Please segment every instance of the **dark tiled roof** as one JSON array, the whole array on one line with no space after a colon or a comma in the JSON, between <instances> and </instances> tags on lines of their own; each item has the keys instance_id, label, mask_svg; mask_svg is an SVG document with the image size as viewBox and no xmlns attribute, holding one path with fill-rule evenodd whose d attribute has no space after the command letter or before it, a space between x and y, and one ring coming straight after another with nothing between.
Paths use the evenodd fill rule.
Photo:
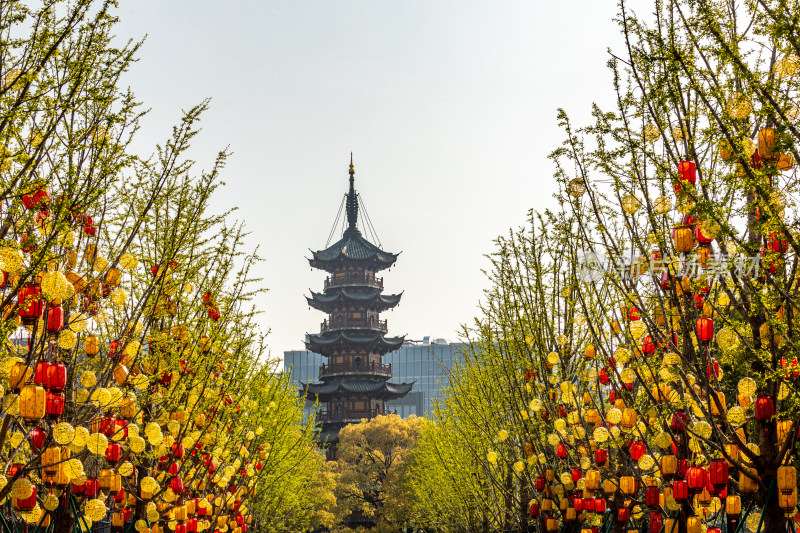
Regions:
<instances>
[{"instance_id":1,"label":"dark tiled roof","mask_svg":"<svg viewBox=\"0 0 800 533\"><path fill-rule=\"evenodd\" d=\"M356 227L350 227L345 232L342 239L325 249L316 252L312 251L313 258L308 260L312 267L318 268L328 271L332 271L336 263L343 260L363 262L372 262L374 270L378 271L389 267L396 261L399 254L393 254L382 250L365 239Z\"/></svg>"},{"instance_id":2,"label":"dark tiled roof","mask_svg":"<svg viewBox=\"0 0 800 533\"><path fill-rule=\"evenodd\" d=\"M400 301L402 294L383 295L380 288L374 288L362 291L343 288L337 291L332 291L328 293L318 293L311 291L311 298L307 297L308 305L317 309L326 311L329 305L345 301L349 301L363 303L371 303L370 308L379 312L396 306Z\"/></svg>"},{"instance_id":3,"label":"dark tiled roof","mask_svg":"<svg viewBox=\"0 0 800 533\"><path fill-rule=\"evenodd\" d=\"M399 384L382 381L360 380L343 380L334 382L320 383L310 383L304 386L301 392L307 392L309 399L316 399L318 396L322 402L327 400L322 399L342 395L347 395L347 393L366 393L387 399L399 398L405 396L413 388L413 383L405 383Z\"/></svg>"},{"instance_id":4,"label":"dark tiled roof","mask_svg":"<svg viewBox=\"0 0 800 533\"><path fill-rule=\"evenodd\" d=\"M371 349L377 353L384 354L399 349L404 341L405 336L399 337L384 337L382 333L378 332L359 334L348 333L339 331L322 334L309 334L306 343L306 348L311 351L326 355L335 348L344 344L354 344Z\"/></svg>"}]
</instances>

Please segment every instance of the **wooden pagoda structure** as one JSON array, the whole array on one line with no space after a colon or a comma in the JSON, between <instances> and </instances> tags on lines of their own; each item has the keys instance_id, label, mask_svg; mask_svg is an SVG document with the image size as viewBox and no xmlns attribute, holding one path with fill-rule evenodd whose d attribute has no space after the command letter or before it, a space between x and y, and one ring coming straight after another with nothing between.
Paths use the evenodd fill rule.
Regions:
<instances>
[{"instance_id":1,"label":"wooden pagoda structure","mask_svg":"<svg viewBox=\"0 0 800 533\"><path fill-rule=\"evenodd\" d=\"M309 260L311 266L329 273L322 293L311 292L307 300L310 306L327 314L328 318L322 322L319 333L307 335L306 348L327 358L327 362L320 367L318 383L304 384L301 393L325 406L316 416L320 428L317 441L328 446L327 456L329 460L335 460L339 430L346 425L387 413L385 401L403 397L412 389L413 384L396 384L388 382L392 375L391 365L382 364L382 356L401 347L405 337L389 337L387 321L380 319L380 313L397 305L402 294L383 295L383 280L375 274L394 265L398 255L383 251L364 237L358 227L359 200L354 187L354 168L351 155L349 174L349 188L345 203L347 226L340 240L326 249L314 252Z\"/></svg>"}]
</instances>

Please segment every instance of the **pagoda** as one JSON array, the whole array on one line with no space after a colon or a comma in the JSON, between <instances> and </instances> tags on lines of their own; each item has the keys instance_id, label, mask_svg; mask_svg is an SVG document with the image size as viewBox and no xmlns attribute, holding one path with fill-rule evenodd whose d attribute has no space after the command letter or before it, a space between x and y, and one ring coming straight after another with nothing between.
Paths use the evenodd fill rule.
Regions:
<instances>
[{"instance_id":1,"label":"pagoda","mask_svg":"<svg viewBox=\"0 0 800 533\"><path fill-rule=\"evenodd\" d=\"M396 384L388 382L392 375L391 365L382 364L382 356L401 347L405 337L388 337L387 320L380 320L380 313L397 306L402 294L383 295L383 280L375 274L392 266L399 255L384 251L367 240L358 228L359 199L354 186L354 168L351 155L349 174L349 188L345 203L347 227L340 240L326 249L314 252L309 260L311 266L329 273L322 293L312 292L307 299L308 305L327 314L328 318L322 322L319 334L307 334L306 349L326 357L328 361L319 368L319 383L304 384L301 392L311 401L317 401L325 407L316 414L319 427L318 442L329 445L326 453L329 460L336 460L339 430L346 425L387 413L385 401L404 397L412 388L413 384Z\"/></svg>"}]
</instances>

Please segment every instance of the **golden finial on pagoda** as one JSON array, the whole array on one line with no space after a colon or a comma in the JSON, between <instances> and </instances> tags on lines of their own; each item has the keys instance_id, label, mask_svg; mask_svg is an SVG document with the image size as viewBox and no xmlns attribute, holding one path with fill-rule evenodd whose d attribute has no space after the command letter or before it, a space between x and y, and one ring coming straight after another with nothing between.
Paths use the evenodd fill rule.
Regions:
<instances>
[{"instance_id":1,"label":"golden finial on pagoda","mask_svg":"<svg viewBox=\"0 0 800 533\"><path fill-rule=\"evenodd\" d=\"M351 174L354 173L353 155L352 151L351 153L351 159L350 164L349 171Z\"/></svg>"}]
</instances>

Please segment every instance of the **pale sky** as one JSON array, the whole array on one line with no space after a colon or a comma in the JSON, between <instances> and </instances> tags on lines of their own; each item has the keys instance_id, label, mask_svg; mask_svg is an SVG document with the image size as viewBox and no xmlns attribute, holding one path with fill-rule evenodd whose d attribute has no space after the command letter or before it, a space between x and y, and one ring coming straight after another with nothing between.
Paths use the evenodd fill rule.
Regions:
<instances>
[{"instance_id":1,"label":"pale sky","mask_svg":"<svg viewBox=\"0 0 800 533\"><path fill-rule=\"evenodd\" d=\"M355 153L356 183L385 250L402 253L394 268L384 273L385 293L405 292L400 306L384 314L391 334L420 340L425 334L457 341L460 324L471 323L488 282L481 272L495 237L525 223L527 210L554 207L554 166L546 156L564 140L555 118L561 106L579 123L588 120L592 102L613 106L607 48L624 53L614 17L617 3L610 0L579 1L355 0L282 1L132 0L121 2L119 37L146 38L138 63L124 80L150 109L135 148L147 153L169 134L181 111L210 96L212 101L191 156L207 168L219 149L229 146L233 153L223 178L227 184L217 198L219 210L235 206L252 233L250 242L266 260L257 271L270 291L258 301L273 357L282 357L284 350L302 349L305 332L318 332L323 313L308 308L304 297L310 289L322 292L325 273L308 267L309 249L323 249L347 185L350 152Z\"/></svg>"}]
</instances>

